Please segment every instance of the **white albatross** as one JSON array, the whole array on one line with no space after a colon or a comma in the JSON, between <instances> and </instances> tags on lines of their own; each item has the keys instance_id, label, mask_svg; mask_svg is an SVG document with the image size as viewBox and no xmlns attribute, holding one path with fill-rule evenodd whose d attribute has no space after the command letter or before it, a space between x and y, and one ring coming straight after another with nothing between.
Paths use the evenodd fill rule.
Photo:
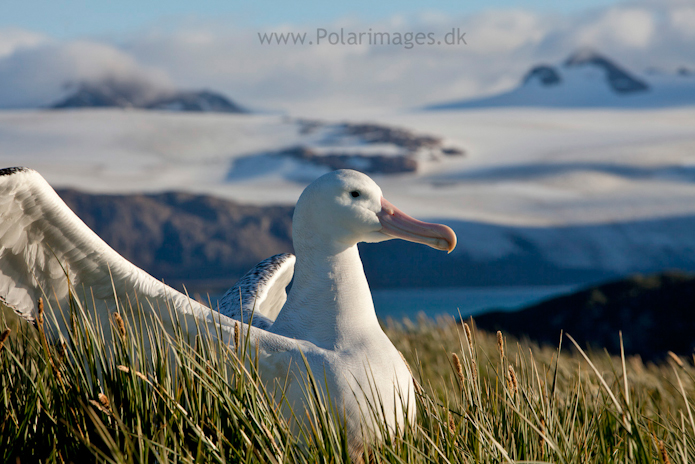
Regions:
<instances>
[{"instance_id":1,"label":"white albatross","mask_svg":"<svg viewBox=\"0 0 695 464\"><path fill-rule=\"evenodd\" d=\"M400 354L379 326L370 292L356 245L360 242L378 242L394 238L409 240L450 252L456 246L456 236L448 226L416 221L385 200L378 185L366 175L350 170L340 170L323 175L306 188L298 200L293 219L293 241L297 259L288 254L277 255L261 262L237 283L220 302L221 315L160 282L122 257L95 234L72 212L37 172L26 168L0 169L0 297L26 319L33 319L37 298L45 294L64 302L68 297L67 271L74 287L92 288L101 324L108 326L109 314L115 310L114 293L134 295L154 305L170 303L178 319L217 322L224 338L230 337L237 319L249 320L253 309L253 329L245 331L258 348L261 376L267 384L288 379L284 404L295 409L305 401L305 386L295 369L304 372L305 360L321 386L325 385L337 410L342 411L351 442L358 443L366 432L375 433L374 412L393 430L401 429L405 422L414 420L415 408L412 376ZM159 315L169 330L174 323L163 310ZM288 296L285 288L294 275L294 281Z\"/></svg>"}]
</instances>

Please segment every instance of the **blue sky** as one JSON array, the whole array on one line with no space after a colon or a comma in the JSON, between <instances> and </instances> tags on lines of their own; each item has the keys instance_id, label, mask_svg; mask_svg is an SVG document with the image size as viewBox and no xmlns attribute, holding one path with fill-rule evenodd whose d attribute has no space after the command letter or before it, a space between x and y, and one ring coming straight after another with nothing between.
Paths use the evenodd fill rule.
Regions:
<instances>
[{"instance_id":1,"label":"blue sky","mask_svg":"<svg viewBox=\"0 0 695 464\"><path fill-rule=\"evenodd\" d=\"M572 13L576 11L616 4L615 0L552 1L548 0L529 0L522 2L507 0L493 0L476 2L457 0L447 0L426 4L409 0L360 0L348 2L332 2L313 0L294 2L279 0L261 0L253 2L243 2L224 0L209 0L198 2L183 0L152 1L134 0L106 0L98 1L76 0L3 0L0 4L0 28L15 27L42 33L54 38L65 39L93 36L128 34L153 25L165 26L189 19L207 20L228 18L231 23L264 28L284 24L315 24L322 21L331 21L345 17L354 17L361 20L371 21L384 19L397 15L407 15L430 11L458 17L488 9L520 8L542 12Z\"/></svg>"}]
</instances>

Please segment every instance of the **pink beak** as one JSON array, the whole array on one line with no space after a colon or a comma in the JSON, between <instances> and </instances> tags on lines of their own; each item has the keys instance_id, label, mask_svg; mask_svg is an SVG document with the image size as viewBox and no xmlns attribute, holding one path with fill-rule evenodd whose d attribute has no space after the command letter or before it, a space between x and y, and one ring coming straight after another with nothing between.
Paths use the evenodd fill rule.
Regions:
<instances>
[{"instance_id":1,"label":"pink beak","mask_svg":"<svg viewBox=\"0 0 695 464\"><path fill-rule=\"evenodd\" d=\"M427 245L434 248L445 251L449 253L455 248L457 241L454 231L449 227L444 225L428 223L418 220L404 213L382 197L381 202L382 209L377 215L382 226L381 232L389 236Z\"/></svg>"}]
</instances>

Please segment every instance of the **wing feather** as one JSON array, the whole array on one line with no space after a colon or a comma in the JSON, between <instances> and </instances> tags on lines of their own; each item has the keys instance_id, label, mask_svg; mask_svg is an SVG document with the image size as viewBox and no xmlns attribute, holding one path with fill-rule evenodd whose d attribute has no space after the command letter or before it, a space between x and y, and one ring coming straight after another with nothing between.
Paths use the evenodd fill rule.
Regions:
<instances>
[{"instance_id":1,"label":"wing feather","mask_svg":"<svg viewBox=\"0 0 695 464\"><path fill-rule=\"evenodd\" d=\"M89 288L97 302L97 311L103 324L115 306L114 287L117 295L137 295L141 302L147 301L155 308L173 307L178 316L190 316L211 321L211 310L154 278L125 259L102 240L75 215L37 171L26 168L9 168L0 170L0 298L27 320L33 320L37 300L41 295L52 296L61 304L67 300L69 292L67 275L72 286ZM159 311L165 326L172 324L167 311ZM223 317L224 324L234 324Z\"/></svg>"},{"instance_id":2,"label":"wing feather","mask_svg":"<svg viewBox=\"0 0 695 464\"><path fill-rule=\"evenodd\" d=\"M248 272L231 288L224 294L219 303L219 312L233 319L245 322L251 321L253 326L267 330L275 320L287 298L286 288L292 278L296 259L294 255L286 253L281 253L270 257L260 262Z\"/></svg>"}]
</instances>

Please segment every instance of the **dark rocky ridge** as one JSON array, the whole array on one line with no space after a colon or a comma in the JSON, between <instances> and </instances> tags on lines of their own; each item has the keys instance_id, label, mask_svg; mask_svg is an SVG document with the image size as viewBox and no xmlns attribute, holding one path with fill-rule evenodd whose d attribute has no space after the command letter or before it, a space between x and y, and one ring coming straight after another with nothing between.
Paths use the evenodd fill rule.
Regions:
<instances>
[{"instance_id":1,"label":"dark rocky ridge","mask_svg":"<svg viewBox=\"0 0 695 464\"><path fill-rule=\"evenodd\" d=\"M562 78L558 71L553 66L547 65L539 65L532 68L524 77L522 83L527 84L532 81L537 80L544 86L558 85L562 82Z\"/></svg>"},{"instance_id":2,"label":"dark rocky ridge","mask_svg":"<svg viewBox=\"0 0 695 464\"><path fill-rule=\"evenodd\" d=\"M183 283L189 288L197 291L215 293L226 289L258 262L276 253L293 252L291 237L291 220L293 206L251 206L209 196L177 192L122 195L90 194L70 189L59 189L58 193L72 210L101 238L127 259L156 277L177 286ZM360 244L360 251L369 282L374 287L465 285L467 265L439 251L417 244L395 240L381 244ZM473 265L471 275L478 269Z\"/></svg>"},{"instance_id":3,"label":"dark rocky ridge","mask_svg":"<svg viewBox=\"0 0 695 464\"><path fill-rule=\"evenodd\" d=\"M639 221L625 224L563 227L552 229L504 226L463 221L442 221L453 227L459 237L459 246L451 256L425 246L400 240L393 240L377 244L360 244L360 252L368 280L373 288L560 285L604 281L632 273L656 273L668 268L695 272L692 246L678 234L692 229L695 216L656 221ZM279 252L291 252L291 206L248 206L213 197L183 193L166 193L151 195L93 195L72 190L60 190L67 204L101 237L124 256L155 276L171 283L204 284L209 291L225 289L259 261ZM651 246L648 242L627 248L628 252L638 249L644 258L620 269L607 269L600 261L579 267L552 259L547 248L567 242L572 253L595 253L598 245L593 239L600 236L610 248L624 248L639 237L650 237L655 229L675 232L658 235L658 242ZM512 248L507 254L489 257L474 252L481 240L499 240L504 237L499 246ZM665 250L660 244L665 240L674 243Z\"/></svg>"},{"instance_id":4,"label":"dark rocky ridge","mask_svg":"<svg viewBox=\"0 0 695 464\"><path fill-rule=\"evenodd\" d=\"M663 359L667 351L689 356L695 348L695 276L676 273L665 273L647 277L637 276L592 287L564 296L552 299L516 312L492 312L475 317L477 327L493 331L498 330L556 346L560 338L561 330L571 335L582 345L588 345L600 350L604 348L615 355L620 353L619 337L618 332L622 331L626 354L637 354L649 360Z\"/></svg>"},{"instance_id":5,"label":"dark rocky ridge","mask_svg":"<svg viewBox=\"0 0 695 464\"><path fill-rule=\"evenodd\" d=\"M442 144L442 138L428 135L417 135L406 129L375 124L367 124L345 123L338 126L338 129L342 131L342 135L346 137L355 136L359 137L364 143L372 143L391 144L406 149L410 152L414 152L420 149L426 148L435 149L441 148Z\"/></svg>"},{"instance_id":6,"label":"dark rocky ridge","mask_svg":"<svg viewBox=\"0 0 695 464\"><path fill-rule=\"evenodd\" d=\"M416 160L407 156L367 155L348 153L339 153L319 154L314 150L308 147L302 146L297 146L282 150L274 154L274 156L287 157L317 165L327 167L331 170L346 169L352 169L371 174L375 173L386 174L391 174L409 172L416 172L418 165Z\"/></svg>"},{"instance_id":7,"label":"dark rocky ridge","mask_svg":"<svg viewBox=\"0 0 695 464\"><path fill-rule=\"evenodd\" d=\"M413 172L417 171L419 163L418 159L422 152L428 153L431 160L441 157L464 156L466 151L454 146L445 146L444 141L441 137L415 133L407 129L371 123L350 123L330 124L322 121L303 119L297 119L300 133L305 135L327 128L327 133L319 143L325 150L320 151L313 147L305 145L292 146L268 154L268 156L290 158L318 166L326 167L332 170L343 169L353 169L370 174L393 174ZM356 153L346 150L344 146L367 145L389 145L396 148L401 153Z\"/></svg>"},{"instance_id":8,"label":"dark rocky ridge","mask_svg":"<svg viewBox=\"0 0 695 464\"><path fill-rule=\"evenodd\" d=\"M156 277L172 284L184 283L189 287L213 293L227 288L259 261L279 252L292 252L291 231L292 206L248 206L209 196L173 192L156 194L109 195L84 193L74 190L58 190L59 194L76 214L105 241L126 258ZM360 244L360 252L368 279L372 288L384 288L483 285L533 285L541 282L550 284L592 280L602 277L594 272L561 269L534 255L513 256L493 262L478 262L465 254L449 255L425 246L400 240L375 244ZM519 269L534 269L533 273L522 273Z\"/></svg>"}]
</instances>

